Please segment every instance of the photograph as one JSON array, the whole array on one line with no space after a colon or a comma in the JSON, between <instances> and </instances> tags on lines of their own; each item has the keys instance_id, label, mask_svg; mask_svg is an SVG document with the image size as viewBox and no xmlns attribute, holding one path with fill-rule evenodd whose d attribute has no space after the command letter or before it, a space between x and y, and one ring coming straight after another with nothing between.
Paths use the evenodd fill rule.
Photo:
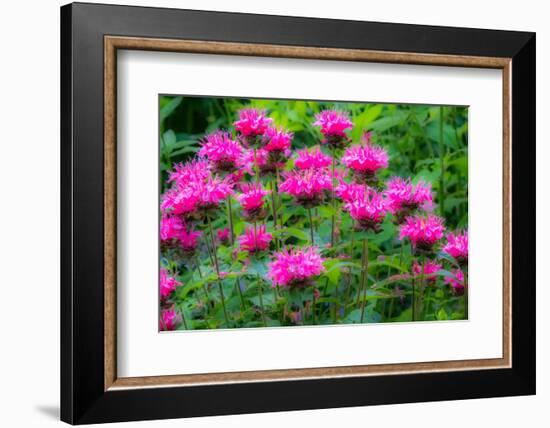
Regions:
<instances>
[{"instance_id":1,"label":"photograph","mask_svg":"<svg viewBox=\"0 0 550 428\"><path fill-rule=\"evenodd\" d=\"M354 102L163 95L159 95L159 331L459 320L468 320L468 106L393 104Z\"/></svg>"}]
</instances>

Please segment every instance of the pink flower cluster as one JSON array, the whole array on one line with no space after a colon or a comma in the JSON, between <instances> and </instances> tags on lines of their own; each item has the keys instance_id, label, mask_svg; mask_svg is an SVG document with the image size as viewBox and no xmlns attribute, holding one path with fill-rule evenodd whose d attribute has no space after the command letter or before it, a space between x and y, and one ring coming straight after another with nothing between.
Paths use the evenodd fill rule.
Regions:
<instances>
[{"instance_id":1,"label":"pink flower cluster","mask_svg":"<svg viewBox=\"0 0 550 428\"><path fill-rule=\"evenodd\" d=\"M264 203L264 197L272 192L264 189L261 183L252 183L254 184L243 183L241 186L242 193L236 197L244 210L251 211L257 210L263 207Z\"/></svg>"},{"instance_id":2,"label":"pink flower cluster","mask_svg":"<svg viewBox=\"0 0 550 428\"><path fill-rule=\"evenodd\" d=\"M169 309L164 309L161 311L161 315L159 323L159 329L162 331L169 331L176 330L177 326L178 326L182 319L180 315L176 311L173 307Z\"/></svg>"},{"instance_id":3,"label":"pink flower cluster","mask_svg":"<svg viewBox=\"0 0 550 428\"><path fill-rule=\"evenodd\" d=\"M406 237L411 241L414 247L419 249L428 251L432 249L433 245L443 237L444 227L442 218L434 215L429 215L425 216L417 216L407 217L404 224L401 225L399 238L403 241Z\"/></svg>"},{"instance_id":4,"label":"pink flower cluster","mask_svg":"<svg viewBox=\"0 0 550 428\"><path fill-rule=\"evenodd\" d=\"M384 193L388 201L388 207L393 214L397 214L405 211L406 215L412 211L421 208L425 210L431 209L433 201L432 196L431 185L421 180L416 185L411 182L410 178L404 179L400 177L394 177L387 181L387 188Z\"/></svg>"},{"instance_id":5,"label":"pink flower cluster","mask_svg":"<svg viewBox=\"0 0 550 428\"><path fill-rule=\"evenodd\" d=\"M309 247L301 249L285 249L280 252L274 254L274 261L268 263L269 272L268 276L272 281L274 285L291 288L292 287L302 287L310 285L312 279L322 273L325 269L323 265L323 259L320 255L317 248L313 247Z\"/></svg>"},{"instance_id":6,"label":"pink flower cluster","mask_svg":"<svg viewBox=\"0 0 550 428\"><path fill-rule=\"evenodd\" d=\"M289 157L291 153L290 149L293 136L293 134L282 129L278 129L274 127L268 127L263 135L264 144L263 148L270 153L275 153L279 152L283 154L287 157Z\"/></svg>"},{"instance_id":7,"label":"pink flower cluster","mask_svg":"<svg viewBox=\"0 0 550 428\"><path fill-rule=\"evenodd\" d=\"M388 156L386 151L382 147L371 144L370 140L363 144L353 146L347 149L341 159L343 164L352 170L355 174L365 178L366 179L376 174L379 170L388 166Z\"/></svg>"},{"instance_id":8,"label":"pink flower cluster","mask_svg":"<svg viewBox=\"0 0 550 428\"><path fill-rule=\"evenodd\" d=\"M287 193L294 197L297 203L309 208L319 205L324 199L324 192L332 190L332 179L330 173L325 170L306 169L308 170L294 170L289 172L285 175L285 179L280 185L280 191Z\"/></svg>"},{"instance_id":9,"label":"pink flower cluster","mask_svg":"<svg viewBox=\"0 0 550 428\"><path fill-rule=\"evenodd\" d=\"M177 240L179 239L184 228L182 219L180 217L171 215L164 214L161 219L160 224L160 237L161 241L165 241Z\"/></svg>"},{"instance_id":10,"label":"pink flower cluster","mask_svg":"<svg viewBox=\"0 0 550 428\"><path fill-rule=\"evenodd\" d=\"M297 157L294 164L297 168L302 170L309 169L318 169L325 168L331 165L332 161L332 157L323 153L318 146L316 146L309 150L307 148L297 151Z\"/></svg>"},{"instance_id":11,"label":"pink flower cluster","mask_svg":"<svg viewBox=\"0 0 550 428\"><path fill-rule=\"evenodd\" d=\"M266 232L266 225L264 224L256 228L256 226L252 227L248 227L245 229L245 233L238 238L241 250L253 253L267 250L272 239L272 234Z\"/></svg>"},{"instance_id":12,"label":"pink flower cluster","mask_svg":"<svg viewBox=\"0 0 550 428\"><path fill-rule=\"evenodd\" d=\"M170 174L170 180L174 181L175 185L164 193L161 199L161 209L164 213L179 214L186 216L200 215L204 211L215 209L219 206L220 202L224 200L233 193L233 183L229 176L222 179L217 176L212 176L209 169L203 170L199 172L195 171L199 163L192 163L182 166L176 166L176 170Z\"/></svg>"},{"instance_id":13,"label":"pink flower cluster","mask_svg":"<svg viewBox=\"0 0 550 428\"><path fill-rule=\"evenodd\" d=\"M169 275L166 269L162 268L160 270L160 294L161 298L167 298L177 287L183 285L177 279Z\"/></svg>"},{"instance_id":14,"label":"pink flower cluster","mask_svg":"<svg viewBox=\"0 0 550 428\"><path fill-rule=\"evenodd\" d=\"M464 280L465 278L463 273L461 269L457 269L453 272L453 276L445 276L445 283L450 285L452 293L457 296L463 295L465 290Z\"/></svg>"},{"instance_id":15,"label":"pink flower cluster","mask_svg":"<svg viewBox=\"0 0 550 428\"><path fill-rule=\"evenodd\" d=\"M214 166L217 171L223 171L227 172L232 171L238 168L239 161L243 153L243 149L240 143L232 138L228 132L217 131L206 136L203 141L202 146L198 153L199 157L207 158Z\"/></svg>"},{"instance_id":16,"label":"pink flower cluster","mask_svg":"<svg viewBox=\"0 0 550 428\"><path fill-rule=\"evenodd\" d=\"M462 232L452 233L447 234L447 243L443 247L443 251L451 256L457 260L460 265L464 264L468 262L468 234L466 230Z\"/></svg>"},{"instance_id":17,"label":"pink flower cluster","mask_svg":"<svg viewBox=\"0 0 550 428\"><path fill-rule=\"evenodd\" d=\"M312 125L321 127L321 133L326 137L346 137L345 131L352 128L353 124L349 117L348 113L346 112L334 110L324 110L315 116L316 120Z\"/></svg>"},{"instance_id":18,"label":"pink flower cluster","mask_svg":"<svg viewBox=\"0 0 550 428\"><path fill-rule=\"evenodd\" d=\"M426 260L424 263L424 270L419 263L415 261L413 265L413 273L418 276L422 274L427 276L423 279L429 284L432 284L436 282L436 276L433 276L443 268L441 264L431 260Z\"/></svg>"},{"instance_id":19,"label":"pink flower cluster","mask_svg":"<svg viewBox=\"0 0 550 428\"><path fill-rule=\"evenodd\" d=\"M369 188L365 184L353 183L347 183L341 179L339 185L336 187L335 192L336 196L341 199L345 203L350 203L359 199L365 199L370 192Z\"/></svg>"},{"instance_id":20,"label":"pink flower cluster","mask_svg":"<svg viewBox=\"0 0 550 428\"><path fill-rule=\"evenodd\" d=\"M242 109L239 113L239 119L234 124L237 131L244 137L255 137L260 136L265 133L267 129L272 123L272 119L267 117L265 111L249 108L251 109Z\"/></svg>"},{"instance_id":21,"label":"pink flower cluster","mask_svg":"<svg viewBox=\"0 0 550 428\"><path fill-rule=\"evenodd\" d=\"M376 232L380 232L380 224L384 219L388 211L386 200L384 199L382 195L372 190L369 190L364 193L362 198L360 197L352 199L344 204L344 207L349 213L352 218L357 221L358 227L359 229L368 230L372 230Z\"/></svg>"}]
</instances>

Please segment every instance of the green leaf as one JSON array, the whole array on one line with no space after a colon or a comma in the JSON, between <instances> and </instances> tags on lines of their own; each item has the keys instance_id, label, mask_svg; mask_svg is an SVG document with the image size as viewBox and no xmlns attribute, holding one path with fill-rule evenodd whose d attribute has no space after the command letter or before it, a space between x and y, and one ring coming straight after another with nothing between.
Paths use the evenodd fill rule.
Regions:
<instances>
[{"instance_id":1,"label":"green leaf","mask_svg":"<svg viewBox=\"0 0 550 428\"><path fill-rule=\"evenodd\" d=\"M448 316L444 308L442 308L444 307L440 308L436 315L437 320L448 320Z\"/></svg>"},{"instance_id":2,"label":"green leaf","mask_svg":"<svg viewBox=\"0 0 550 428\"><path fill-rule=\"evenodd\" d=\"M160 113L159 118L161 123L163 123L165 119L173 113L176 108L180 105L183 100L183 96L179 96L175 97L167 104L160 109Z\"/></svg>"},{"instance_id":3,"label":"green leaf","mask_svg":"<svg viewBox=\"0 0 550 428\"><path fill-rule=\"evenodd\" d=\"M301 240L306 241L310 240L309 234L302 230L301 230L291 227L283 229L284 234L290 236L294 237Z\"/></svg>"}]
</instances>

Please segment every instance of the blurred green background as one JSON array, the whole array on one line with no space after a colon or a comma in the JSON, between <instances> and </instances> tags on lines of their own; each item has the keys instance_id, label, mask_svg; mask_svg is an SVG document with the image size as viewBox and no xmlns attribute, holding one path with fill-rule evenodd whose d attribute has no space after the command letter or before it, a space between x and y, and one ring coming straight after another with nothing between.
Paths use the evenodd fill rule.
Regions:
<instances>
[{"instance_id":1,"label":"blurred green background","mask_svg":"<svg viewBox=\"0 0 550 428\"><path fill-rule=\"evenodd\" d=\"M317 128L312 125L315 114L326 108L335 108L348 112L355 126L350 134L354 144L359 142L363 131L373 131L373 142L383 146L389 153L389 166L381 175L382 180L392 176L410 177L415 181L421 179L431 183L436 196L436 212L445 218L448 229L466 228L468 224L468 107L395 104L352 103L314 101L168 96L164 95L159 97L161 192L165 191L167 172L174 162L184 161L193 156L199 149L199 139L206 134L219 129L233 130L232 124L237 119L238 111L245 106L266 109L275 124L294 132L293 149L319 144L320 134Z\"/></svg>"}]
</instances>

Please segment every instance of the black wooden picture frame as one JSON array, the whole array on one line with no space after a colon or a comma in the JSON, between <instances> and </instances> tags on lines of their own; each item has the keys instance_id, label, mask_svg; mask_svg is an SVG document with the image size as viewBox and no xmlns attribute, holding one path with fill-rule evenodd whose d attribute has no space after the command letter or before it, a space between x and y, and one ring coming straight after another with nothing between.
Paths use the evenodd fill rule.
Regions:
<instances>
[{"instance_id":1,"label":"black wooden picture frame","mask_svg":"<svg viewBox=\"0 0 550 428\"><path fill-rule=\"evenodd\" d=\"M61 420L76 424L356 406L535 394L535 33L260 15L75 3L61 7ZM114 36L178 40L187 40L410 53L415 54L507 58L511 64L511 221L511 367L486 370L437 371L422 373L263 381L259 382L108 390L105 385L104 207L104 66L105 36Z\"/></svg>"}]
</instances>

